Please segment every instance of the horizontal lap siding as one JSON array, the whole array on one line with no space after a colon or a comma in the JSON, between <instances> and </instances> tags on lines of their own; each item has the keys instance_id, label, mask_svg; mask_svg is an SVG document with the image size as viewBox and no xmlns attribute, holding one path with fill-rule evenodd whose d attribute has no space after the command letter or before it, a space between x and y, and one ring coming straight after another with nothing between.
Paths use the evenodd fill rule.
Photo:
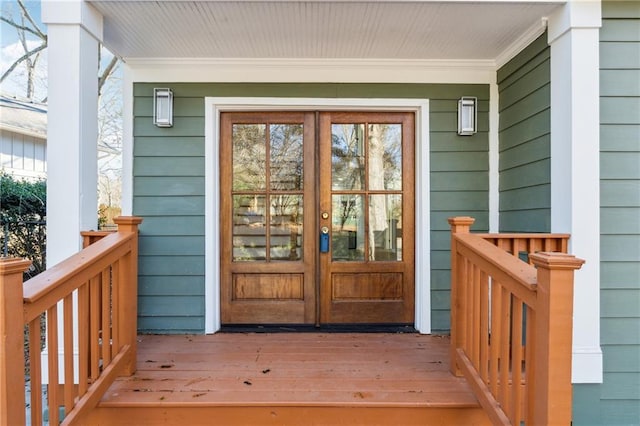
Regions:
<instances>
[{"instance_id":1,"label":"horizontal lap siding","mask_svg":"<svg viewBox=\"0 0 640 426\"><path fill-rule=\"evenodd\" d=\"M156 128L152 123L152 98L148 96L136 96L134 103L134 214L144 217L140 230L139 287L139 314L138 327L141 332L185 333L201 333L204 329L204 160L204 105L201 98L177 98L175 104L174 128L167 129Z\"/></svg>"},{"instance_id":2,"label":"horizontal lap siding","mask_svg":"<svg viewBox=\"0 0 640 426\"><path fill-rule=\"evenodd\" d=\"M600 424L640 424L640 2L603 2L603 23L600 33L600 103L601 125L600 143L601 203L601 339L604 361L604 380L591 400L581 405L576 404L576 413L598 411ZM590 418L581 418L579 424L591 424Z\"/></svg>"},{"instance_id":3,"label":"horizontal lap siding","mask_svg":"<svg viewBox=\"0 0 640 426\"><path fill-rule=\"evenodd\" d=\"M448 216L471 215L477 219L474 230L488 231L488 125L489 89L487 85L368 84L221 84L163 83L154 84L136 83L134 89L134 214L144 217L140 240L140 284L139 329L143 332L163 333L204 332L204 200L205 192L204 169L204 97L312 97L335 98L403 98L430 99L430 170L431 192L416 197L429 196L431 201L432 327L435 332L449 330L450 285ZM151 115L153 87L171 87L174 92L174 128L159 128L153 127ZM473 136L463 137L457 135L457 100L462 96L476 96L479 100L479 133Z\"/></svg>"},{"instance_id":4,"label":"horizontal lap siding","mask_svg":"<svg viewBox=\"0 0 640 426\"><path fill-rule=\"evenodd\" d=\"M499 196L500 232L550 232L550 50L546 42L546 33L535 41L498 71L499 107L500 118L499 131Z\"/></svg>"}]
</instances>

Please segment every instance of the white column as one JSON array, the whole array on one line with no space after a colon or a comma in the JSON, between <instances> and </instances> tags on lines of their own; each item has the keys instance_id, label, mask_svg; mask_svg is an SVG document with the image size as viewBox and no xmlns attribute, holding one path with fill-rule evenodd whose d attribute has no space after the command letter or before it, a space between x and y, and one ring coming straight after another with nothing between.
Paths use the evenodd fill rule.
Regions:
<instances>
[{"instance_id":1,"label":"white column","mask_svg":"<svg viewBox=\"0 0 640 426\"><path fill-rule=\"evenodd\" d=\"M599 0L586 1L570 1L549 19L549 41L551 50L551 232L571 233L570 252L587 261L575 277L573 352L573 369L572 379L574 383L602 383L602 354L600 346L600 216L599 187L599 30L601 23L601 6Z\"/></svg>"},{"instance_id":2,"label":"white column","mask_svg":"<svg viewBox=\"0 0 640 426\"><path fill-rule=\"evenodd\" d=\"M48 88L47 181L47 268L52 266L81 250L81 230L97 229L97 179L98 93L99 42L102 37L102 16L82 0L42 0L42 22L47 24L48 38ZM77 383L78 360L77 316L74 316L74 375ZM48 350L46 347L41 356L44 383L48 383ZM59 348L63 347L63 321L58 324ZM62 349L60 349L58 363L64 365ZM61 367L59 381L64 382L64 372ZM58 304L58 316L62 317L62 306Z\"/></svg>"},{"instance_id":3,"label":"white column","mask_svg":"<svg viewBox=\"0 0 640 426\"><path fill-rule=\"evenodd\" d=\"M97 164L98 58L99 40L102 34L102 18L92 7L80 0L66 1L44 0L42 4L42 17L48 31L48 115L47 156L48 162L47 193L47 266L53 266L81 249L80 231L97 228Z\"/></svg>"}]
</instances>

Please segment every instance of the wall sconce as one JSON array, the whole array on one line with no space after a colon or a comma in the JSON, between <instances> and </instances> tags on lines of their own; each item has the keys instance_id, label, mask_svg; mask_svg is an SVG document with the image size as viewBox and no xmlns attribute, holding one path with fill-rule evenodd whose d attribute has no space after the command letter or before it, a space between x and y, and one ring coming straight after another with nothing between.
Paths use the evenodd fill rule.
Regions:
<instances>
[{"instance_id":1,"label":"wall sconce","mask_svg":"<svg viewBox=\"0 0 640 426\"><path fill-rule=\"evenodd\" d=\"M154 88L154 99L153 123L158 127L173 127L173 92L168 88Z\"/></svg>"},{"instance_id":2,"label":"wall sconce","mask_svg":"<svg viewBox=\"0 0 640 426\"><path fill-rule=\"evenodd\" d=\"M463 97L458 101L458 135L463 135L467 136L475 134L477 131L477 97Z\"/></svg>"}]
</instances>

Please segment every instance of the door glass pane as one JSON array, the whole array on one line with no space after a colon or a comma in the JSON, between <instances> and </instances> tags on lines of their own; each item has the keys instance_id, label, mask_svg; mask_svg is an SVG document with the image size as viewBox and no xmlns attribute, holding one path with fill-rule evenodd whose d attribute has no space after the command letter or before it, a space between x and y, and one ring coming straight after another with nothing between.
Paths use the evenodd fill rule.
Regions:
<instances>
[{"instance_id":1,"label":"door glass pane","mask_svg":"<svg viewBox=\"0 0 640 426\"><path fill-rule=\"evenodd\" d=\"M369 256L370 260L379 261L402 261L402 195L398 194L381 194L379 195L371 195L369 201L369 226L370 230L369 247Z\"/></svg>"},{"instance_id":2,"label":"door glass pane","mask_svg":"<svg viewBox=\"0 0 640 426\"><path fill-rule=\"evenodd\" d=\"M240 191L247 191L264 190L266 187L266 166L265 162L266 158L266 124L233 124L233 177L232 182L233 190Z\"/></svg>"},{"instance_id":3,"label":"door glass pane","mask_svg":"<svg viewBox=\"0 0 640 426\"><path fill-rule=\"evenodd\" d=\"M369 190L401 190L402 186L402 126L399 124L370 124L368 137L369 141L368 160L369 168Z\"/></svg>"},{"instance_id":4,"label":"door glass pane","mask_svg":"<svg viewBox=\"0 0 640 426\"><path fill-rule=\"evenodd\" d=\"M364 124L332 124L332 189L337 190L358 190L364 188L365 153L364 152Z\"/></svg>"},{"instance_id":5,"label":"door glass pane","mask_svg":"<svg viewBox=\"0 0 640 426\"><path fill-rule=\"evenodd\" d=\"M331 247L333 260L364 260L365 240L363 206L363 195L342 194L336 195L335 193L332 197L332 220Z\"/></svg>"},{"instance_id":6,"label":"door glass pane","mask_svg":"<svg viewBox=\"0 0 640 426\"><path fill-rule=\"evenodd\" d=\"M270 127L270 177L272 190L301 190L303 187L303 124L272 124Z\"/></svg>"},{"instance_id":7,"label":"door glass pane","mask_svg":"<svg viewBox=\"0 0 640 426\"><path fill-rule=\"evenodd\" d=\"M266 260L266 236L265 197L261 195L233 195L233 261L241 261Z\"/></svg>"},{"instance_id":8,"label":"door glass pane","mask_svg":"<svg viewBox=\"0 0 640 426\"><path fill-rule=\"evenodd\" d=\"M273 195L271 198L271 210L270 219L271 223L270 234L270 256L271 260L277 260L294 261L302 259L303 227L303 199L302 195Z\"/></svg>"}]
</instances>

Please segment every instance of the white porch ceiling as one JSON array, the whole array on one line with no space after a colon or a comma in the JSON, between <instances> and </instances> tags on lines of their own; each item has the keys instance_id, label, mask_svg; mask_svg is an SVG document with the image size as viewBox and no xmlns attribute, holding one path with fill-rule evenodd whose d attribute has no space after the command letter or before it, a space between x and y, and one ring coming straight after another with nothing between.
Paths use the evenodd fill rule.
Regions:
<instances>
[{"instance_id":1,"label":"white porch ceiling","mask_svg":"<svg viewBox=\"0 0 640 426\"><path fill-rule=\"evenodd\" d=\"M132 1L88 0L104 17L104 42L118 55L124 58L148 59L155 58L274 58L440 60L495 60L506 52L525 35L542 26L542 20L563 2L544 1L448 2L420 1L269 1Z\"/></svg>"}]
</instances>

